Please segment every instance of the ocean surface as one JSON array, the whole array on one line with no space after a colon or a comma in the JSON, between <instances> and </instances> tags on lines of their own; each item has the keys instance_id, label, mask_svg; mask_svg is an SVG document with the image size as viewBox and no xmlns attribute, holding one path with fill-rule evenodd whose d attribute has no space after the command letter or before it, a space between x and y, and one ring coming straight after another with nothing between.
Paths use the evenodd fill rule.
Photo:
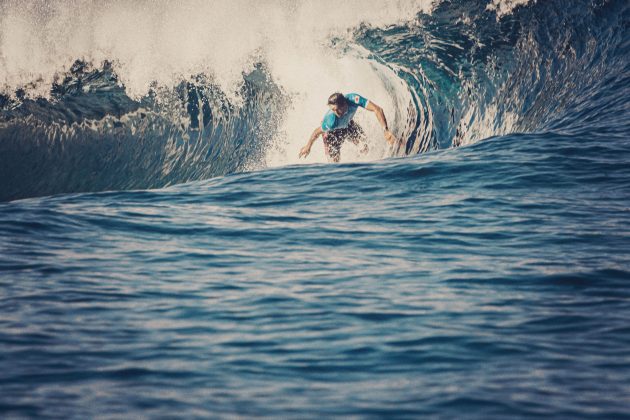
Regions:
<instances>
[{"instance_id":1,"label":"ocean surface","mask_svg":"<svg viewBox=\"0 0 630 420\"><path fill-rule=\"evenodd\" d=\"M478 1L316 2L242 2L187 2L123 3L11 1L0 2L0 281L0 417L5 418L564 418L630 418L630 4L623 0ZM325 100L335 90L359 92L382 106L401 147L388 149L374 117L361 110L356 117L367 133L370 152L362 157L351 144L343 147L341 164L328 164L319 143L305 161L296 155L326 111ZM338 15L316 25L311 18L335 6Z\"/></svg>"}]
</instances>

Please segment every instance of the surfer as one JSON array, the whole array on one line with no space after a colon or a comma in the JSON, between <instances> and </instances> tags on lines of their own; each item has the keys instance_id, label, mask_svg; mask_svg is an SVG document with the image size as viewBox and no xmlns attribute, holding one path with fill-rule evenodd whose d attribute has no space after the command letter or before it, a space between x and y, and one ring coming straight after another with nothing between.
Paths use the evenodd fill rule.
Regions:
<instances>
[{"instance_id":1,"label":"surfer","mask_svg":"<svg viewBox=\"0 0 630 420\"><path fill-rule=\"evenodd\" d=\"M386 119L382 108L365 98L355 93L346 94L334 93L328 98L328 105L330 109L324 116L321 126L315 129L307 143L301 150L299 154L299 158L308 156L315 140L322 134L326 156L330 162L339 162L341 147L345 140L350 140L356 145L363 143L362 153L368 152L363 129L352 119L359 107L375 113L377 119L384 131L384 138L392 145L397 143L395 136L389 131Z\"/></svg>"}]
</instances>

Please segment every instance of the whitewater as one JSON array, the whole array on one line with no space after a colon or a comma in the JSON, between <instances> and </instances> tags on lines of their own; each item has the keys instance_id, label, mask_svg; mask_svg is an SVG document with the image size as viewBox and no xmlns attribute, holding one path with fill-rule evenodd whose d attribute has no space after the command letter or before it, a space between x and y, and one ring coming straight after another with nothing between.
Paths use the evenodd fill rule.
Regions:
<instances>
[{"instance_id":1,"label":"whitewater","mask_svg":"<svg viewBox=\"0 0 630 420\"><path fill-rule=\"evenodd\" d=\"M0 414L2 418L392 417L397 418L630 418L630 6L623 0L285 1L17 1L0 1ZM328 164L320 139L305 160L297 155L325 114L327 97L335 91L360 93L382 107L401 146L389 147L374 116L360 109L355 119L366 131L370 153L362 156L353 144L344 144L340 164Z\"/></svg>"}]
</instances>

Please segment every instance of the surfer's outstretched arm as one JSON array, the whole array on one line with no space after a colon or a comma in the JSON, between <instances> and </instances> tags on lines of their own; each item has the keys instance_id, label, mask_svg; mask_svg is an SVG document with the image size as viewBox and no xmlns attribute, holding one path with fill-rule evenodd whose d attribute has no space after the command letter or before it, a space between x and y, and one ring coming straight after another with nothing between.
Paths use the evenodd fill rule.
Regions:
<instances>
[{"instance_id":1,"label":"surfer's outstretched arm","mask_svg":"<svg viewBox=\"0 0 630 420\"><path fill-rule=\"evenodd\" d=\"M307 143L301 150L299 154L299 157L307 157L310 152L312 146L315 141L323 132L322 128L321 127L317 127L312 133L310 138Z\"/></svg>"},{"instance_id":2,"label":"surfer's outstretched arm","mask_svg":"<svg viewBox=\"0 0 630 420\"><path fill-rule=\"evenodd\" d=\"M376 104L371 101L368 102L366 109L375 113L377 119L384 130L384 136L388 143L395 145L398 141L394 135L389 130L386 118L382 108Z\"/></svg>"}]
</instances>

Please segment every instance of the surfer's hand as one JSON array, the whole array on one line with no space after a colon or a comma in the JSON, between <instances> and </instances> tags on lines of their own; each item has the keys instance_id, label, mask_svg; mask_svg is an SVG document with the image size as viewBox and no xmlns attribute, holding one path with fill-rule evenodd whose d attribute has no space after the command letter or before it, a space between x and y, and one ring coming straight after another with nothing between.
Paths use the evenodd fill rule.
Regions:
<instances>
[{"instance_id":1,"label":"surfer's hand","mask_svg":"<svg viewBox=\"0 0 630 420\"><path fill-rule=\"evenodd\" d=\"M388 143L393 146L399 143L395 136L389 130L385 130L384 135L385 138Z\"/></svg>"},{"instance_id":2,"label":"surfer's hand","mask_svg":"<svg viewBox=\"0 0 630 420\"><path fill-rule=\"evenodd\" d=\"M311 145L305 145L300 151L299 156L300 158L308 156L310 152L311 147L309 146Z\"/></svg>"}]
</instances>

